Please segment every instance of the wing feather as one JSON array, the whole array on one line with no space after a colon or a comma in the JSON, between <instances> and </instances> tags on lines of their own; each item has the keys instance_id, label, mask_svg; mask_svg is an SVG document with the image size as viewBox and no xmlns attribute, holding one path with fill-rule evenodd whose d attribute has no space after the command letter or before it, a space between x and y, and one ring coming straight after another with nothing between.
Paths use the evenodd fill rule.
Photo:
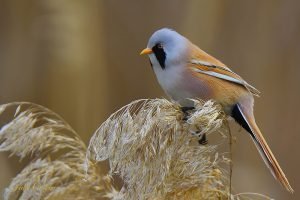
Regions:
<instances>
[{"instance_id":1,"label":"wing feather","mask_svg":"<svg viewBox=\"0 0 300 200\"><path fill-rule=\"evenodd\" d=\"M250 92L255 96L259 96L260 93L256 88L249 84L238 75L231 70L223 64L219 65L214 64L207 61L203 61L196 59L191 59L190 63L192 64L192 70L198 73L200 73L208 75L215 77L232 82L238 84L242 85ZM221 61L216 62L219 64L220 62Z\"/></svg>"}]
</instances>

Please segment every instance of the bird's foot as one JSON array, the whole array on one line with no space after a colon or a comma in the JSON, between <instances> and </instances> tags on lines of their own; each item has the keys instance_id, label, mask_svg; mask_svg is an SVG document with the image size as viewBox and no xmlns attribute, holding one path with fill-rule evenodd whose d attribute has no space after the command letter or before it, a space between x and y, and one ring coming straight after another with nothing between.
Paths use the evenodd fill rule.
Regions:
<instances>
[{"instance_id":1,"label":"bird's foot","mask_svg":"<svg viewBox=\"0 0 300 200\"><path fill-rule=\"evenodd\" d=\"M181 109L184 114L183 120L186 121L187 120L190 113L188 112L194 109L196 108L194 107L181 107Z\"/></svg>"},{"instance_id":2,"label":"bird's foot","mask_svg":"<svg viewBox=\"0 0 300 200\"><path fill-rule=\"evenodd\" d=\"M198 144L204 145L208 144L208 139L207 141L206 135L205 133L201 134L198 133L200 132L195 132L197 133L193 133L193 135L197 135L199 138L198 142L200 143ZM187 121L188 117L189 117L190 111L194 110L196 108L194 107L181 107L181 109L184 114L183 120L186 121Z\"/></svg>"},{"instance_id":3,"label":"bird's foot","mask_svg":"<svg viewBox=\"0 0 300 200\"><path fill-rule=\"evenodd\" d=\"M208 143L208 141L206 137L206 136L205 132L204 134L199 135L199 141L198 139L199 144L203 145L207 145Z\"/></svg>"},{"instance_id":4,"label":"bird's foot","mask_svg":"<svg viewBox=\"0 0 300 200\"><path fill-rule=\"evenodd\" d=\"M207 141L206 133L199 133L199 131L191 134L199 137L198 143L201 145L205 145L208 144L208 139Z\"/></svg>"}]
</instances>

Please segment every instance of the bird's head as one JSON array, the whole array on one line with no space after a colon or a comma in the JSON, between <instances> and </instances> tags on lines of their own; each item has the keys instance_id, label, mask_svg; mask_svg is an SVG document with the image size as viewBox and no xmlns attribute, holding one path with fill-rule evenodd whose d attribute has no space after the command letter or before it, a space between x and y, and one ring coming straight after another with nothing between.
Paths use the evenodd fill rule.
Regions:
<instances>
[{"instance_id":1,"label":"bird's head","mask_svg":"<svg viewBox=\"0 0 300 200\"><path fill-rule=\"evenodd\" d=\"M139 54L144 55L149 55L150 60L153 66L159 66L163 69L167 68L169 66L175 65L180 63L186 60L185 58L186 56L188 44L188 40L184 37L175 31L167 28L163 28L153 33L148 42L147 47Z\"/></svg>"}]
</instances>

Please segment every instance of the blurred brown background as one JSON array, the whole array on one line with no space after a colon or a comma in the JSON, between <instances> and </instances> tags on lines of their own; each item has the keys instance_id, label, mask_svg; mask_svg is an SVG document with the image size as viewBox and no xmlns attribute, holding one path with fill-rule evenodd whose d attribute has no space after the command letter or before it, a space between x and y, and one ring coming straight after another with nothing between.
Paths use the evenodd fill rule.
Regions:
<instances>
[{"instance_id":1,"label":"blurred brown background","mask_svg":"<svg viewBox=\"0 0 300 200\"><path fill-rule=\"evenodd\" d=\"M257 99L255 109L256 119L272 149L295 190L295 195L288 194L273 178L263 163L250 139L246 133L233 125L238 140L234 147L234 157L233 184L236 192L255 192L265 194L278 199L300 199L300 181L299 177L300 159L299 153L300 143L300 68L300 1L286 0L247 1L231 0L226 1L214 0L187 0L144 1L134 0L123 1L113 0L88 0L84 1L74 0L0 0L0 104L15 101L30 101L49 107L68 121L80 134L87 143L94 130L115 110L135 99L163 97L164 95L157 82L146 58L138 55L145 46L152 32L162 27L170 27L181 33L203 49L220 59L262 92L261 98ZM20 163L14 159L7 159L8 154L0 153L0 186L1 192L20 168Z\"/></svg>"}]
</instances>

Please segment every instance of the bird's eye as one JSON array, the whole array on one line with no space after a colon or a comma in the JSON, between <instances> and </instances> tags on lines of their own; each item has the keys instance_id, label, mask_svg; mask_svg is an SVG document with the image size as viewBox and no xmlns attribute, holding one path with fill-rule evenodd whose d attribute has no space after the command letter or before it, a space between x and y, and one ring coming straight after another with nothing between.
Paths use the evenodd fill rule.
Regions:
<instances>
[{"instance_id":1,"label":"bird's eye","mask_svg":"<svg viewBox=\"0 0 300 200\"><path fill-rule=\"evenodd\" d=\"M163 45L160 43L156 46L158 46L158 48L163 49Z\"/></svg>"}]
</instances>

